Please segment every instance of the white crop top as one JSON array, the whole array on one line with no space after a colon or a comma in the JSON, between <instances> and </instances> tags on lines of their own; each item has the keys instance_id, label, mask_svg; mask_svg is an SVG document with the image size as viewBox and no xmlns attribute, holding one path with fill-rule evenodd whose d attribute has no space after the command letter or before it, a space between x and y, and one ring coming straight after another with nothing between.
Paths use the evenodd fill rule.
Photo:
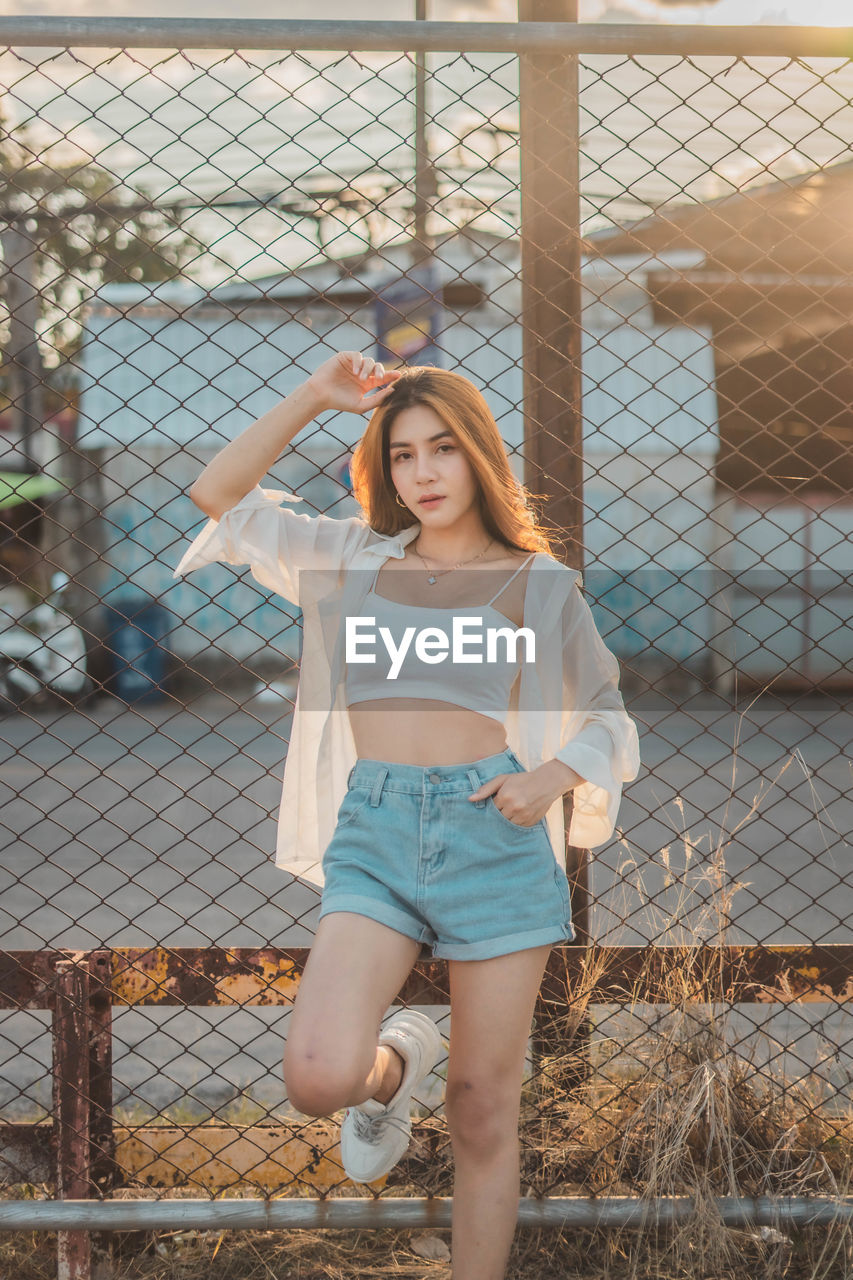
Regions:
<instances>
[{"instance_id":1,"label":"white crop top","mask_svg":"<svg viewBox=\"0 0 853 1280\"><path fill-rule=\"evenodd\" d=\"M401 604L378 595L374 590L381 565L377 569L370 589L365 596L362 617L374 617L376 622L359 627L358 652L376 660L346 663L346 705L381 698L408 698L446 701L505 723L511 691L526 655L532 661L534 652L528 651L524 633L516 637L514 658L510 657L515 624L492 605L536 553L527 558L486 604L461 608ZM437 636L427 642L423 651L432 654L432 662L417 656L414 635L400 657L391 652L402 647L406 627L421 629L438 627L446 634L450 647L443 649ZM465 628L463 652L470 657L480 655L481 661L452 661L453 619L481 618L481 624L470 624ZM489 651L489 630L508 629L510 636L495 635L493 656ZM383 639L379 628L387 627L393 638L391 649Z\"/></svg>"}]
</instances>

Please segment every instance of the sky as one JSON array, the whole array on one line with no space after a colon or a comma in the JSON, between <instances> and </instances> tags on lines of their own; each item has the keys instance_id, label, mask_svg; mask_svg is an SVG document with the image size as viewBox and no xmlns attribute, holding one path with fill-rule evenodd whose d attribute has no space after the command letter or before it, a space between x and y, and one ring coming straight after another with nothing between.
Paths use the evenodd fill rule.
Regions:
<instances>
[{"instance_id":1,"label":"sky","mask_svg":"<svg viewBox=\"0 0 853 1280\"><path fill-rule=\"evenodd\" d=\"M363 179L372 199L410 170L413 68L398 56L320 57L310 73L300 55L265 53L246 58L199 51L194 60L170 50L103 54L103 50L58 51L16 48L0 53L7 116L13 125L27 123L41 162L75 163L84 154L133 187L203 203L233 196L287 194ZM720 74L680 59L673 67L620 66L611 77L602 59L589 69L584 98L582 188L584 227L603 219L622 224L674 199L714 199L755 181L789 178L849 158L853 133L853 59L825 72L791 59L740 60ZM447 218L483 218L494 235L517 223L517 158L508 139L517 120L517 67L512 58L483 58L486 75L471 77L471 59L431 54L430 107L432 147L455 199ZM780 23L840 24L853 0L579 0L581 21L671 22L713 26ZM290 220L271 211L219 207L196 215L208 243L217 245L225 273L238 261L257 275L326 251L311 217L301 219L297 236ZM0 12L39 15L209 18L234 16L231 0L2 0ZM397 20L414 16L414 1L336 0L242 0L239 15L250 18L332 19ZM427 0L428 16L439 21L515 21L518 0ZM358 213L324 222L336 255L362 247L367 222ZM383 198L370 231L382 241L399 230L402 211Z\"/></svg>"},{"instance_id":2,"label":"sky","mask_svg":"<svg viewBox=\"0 0 853 1280\"><path fill-rule=\"evenodd\" d=\"M687 4L677 0L579 0L580 21L662 22L725 25L773 24L788 25L847 25L853 17L850 0L696 0ZM0 13L8 15L26 13L33 16L160 16L194 18L234 16L233 0L25 0L0 0ZM289 0L284 14L280 0L241 0L241 18L353 19L353 0ZM428 0L428 15L432 20L487 21L514 21L517 14L516 0ZM362 0L357 12L358 20L403 20L414 16L414 0L402 5L396 0Z\"/></svg>"}]
</instances>

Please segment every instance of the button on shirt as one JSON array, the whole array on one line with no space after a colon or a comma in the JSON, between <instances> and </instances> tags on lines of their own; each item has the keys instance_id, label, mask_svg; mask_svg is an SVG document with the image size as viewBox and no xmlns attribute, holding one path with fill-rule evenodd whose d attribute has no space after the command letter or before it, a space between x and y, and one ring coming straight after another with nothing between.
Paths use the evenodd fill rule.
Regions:
<instances>
[{"instance_id":1,"label":"button on shirt","mask_svg":"<svg viewBox=\"0 0 853 1280\"><path fill-rule=\"evenodd\" d=\"M296 494L256 486L217 520L209 519L182 556L173 574L175 578L215 562L248 567L257 582L303 610L302 658L278 817L275 862L280 868L315 885L323 885L321 859L335 829L336 818L357 753L345 700L345 664L340 625L336 641L329 639L328 618L359 614L371 580L371 571L391 557L400 558L422 527L418 521L394 535L379 534L360 515L343 518L295 513L281 503L302 501ZM530 561L524 600L524 625L536 631L535 661L523 663L512 693L505 727L507 742L528 771L556 756L584 779L574 790L568 843L576 848L596 848L612 837L624 783L637 777L640 763L637 727L626 711L619 689L619 663L599 634L582 591L581 574L541 551ZM562 797L556 797L545 816L555 855L561 862L565 845Z\"/></svg>"}]
</instances>

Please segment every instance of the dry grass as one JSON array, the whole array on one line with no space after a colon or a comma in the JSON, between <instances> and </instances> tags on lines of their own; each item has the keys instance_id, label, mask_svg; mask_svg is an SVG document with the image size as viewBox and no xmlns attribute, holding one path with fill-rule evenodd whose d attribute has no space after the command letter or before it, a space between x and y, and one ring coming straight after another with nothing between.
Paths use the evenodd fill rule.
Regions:
<instances>
[{"instance_id":1,"label":"dry grass","mask_svg":"<svg viewBox=\"0 0 853 1280\"><path fill-rule=\"evenodd\" d=\"M724 942L739 884L729 881L724 855L738 828L754 816L761 794L744 820L702 857L689 830L657 856L670 897L655 924L655 941L667 943L667 963L655 965L624 998L624 1009L638 1017L635 1034L610 1040L595 1029L594 989L608 961L604 949L591 949L581 980L566 983L566 1005L549 1030L560 1052L540 1059L522 1091L522 1193L529 1195L633 1195L648 1203L659 1197L692 1196L696 1208L691 1220L669 1230L577 1232L518 1230L506 1275L509 1280L566 1280L742 1280L853 1280L853 1230L842 1223L795 1232L786 1228L738 1231L724 1226L714 1204L718 1196L850 1196L853 1185L853 1110L829 1110L818 1080L784 1081L754 1060L755 1044L739 1042L732 1028L733 1009L722 971L700 944ZM282 1232L184 1232L128 1233L113 1237L113 1264L97 1280L321 1280L450 1277L450 1266L420 1258L411 1245L423 1231L303 1231ZM410 1151L391 1174L387 1195L452 1195L452 1158L445 1122L434 1117L417 1121ZM55 1275L55 1236L20 1233L0 1237L0 1280L38 1280ZM644 894L641 866L623 840L625 893ZM336 1141L337 1126L329 1122L329 1146ZM430 1232L450 1245L450 1231ZM46 1187L30 1189L31 1195L51 1194Z\"/></svg>"}]
</instances>

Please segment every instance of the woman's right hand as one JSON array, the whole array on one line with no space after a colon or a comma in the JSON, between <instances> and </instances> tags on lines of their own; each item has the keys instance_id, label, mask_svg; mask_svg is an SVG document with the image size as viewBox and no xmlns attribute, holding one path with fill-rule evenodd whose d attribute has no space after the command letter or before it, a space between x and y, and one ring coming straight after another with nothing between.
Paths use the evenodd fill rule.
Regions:
<instances>
[{"instance_id":1,"label":"woman's right hand","mask_svg":"<svg viewBox=\"0 0 853 1280\"><path fill-rule=\"evenodd\" d=\"M393 370L386 372L383 365L359 352L346 351L337 354L326 361L309 377L306 384L315 394L321 405L320 411L335 409L360 413L371 412L389 395L402 372Z\"/></svg>"}]
</instances>

